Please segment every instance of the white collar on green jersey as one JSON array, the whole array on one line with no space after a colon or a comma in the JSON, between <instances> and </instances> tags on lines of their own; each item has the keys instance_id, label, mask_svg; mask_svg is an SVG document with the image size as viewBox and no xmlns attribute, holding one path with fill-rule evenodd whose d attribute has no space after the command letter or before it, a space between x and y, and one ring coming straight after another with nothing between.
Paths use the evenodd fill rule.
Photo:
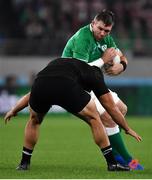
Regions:
<instances>
[{"instance_id":1,"label":"white collar on green jersey","mask_svg":"<svg viewBox=\"0 0 152 180\"><path fill-rule=\"evenodd\" d=\"M90 30L92 33L92 27L90 23Z\"/></svg>"}]
</instances>

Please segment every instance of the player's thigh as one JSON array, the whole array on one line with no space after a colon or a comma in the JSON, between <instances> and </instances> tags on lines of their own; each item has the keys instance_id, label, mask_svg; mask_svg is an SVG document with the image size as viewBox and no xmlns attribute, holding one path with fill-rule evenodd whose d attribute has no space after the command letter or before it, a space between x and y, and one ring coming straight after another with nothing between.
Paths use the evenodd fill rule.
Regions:
<instances>
[{"instance_id":1,"label":"player's thigh","mask_svg":"<svg viewBox=\"0 0 152 180\"><path fill-rule=\"evenodd\" d=\"M99 101L93 92L91 92L91 96L92 100L94 100L95 103L98 111L100 115L100 118L105 127L115 127L116 125L116 124L113 120L109 114L108 112L107 114L107 112ZM114 93L110 91L113 97L114 100L115 98L115 102L118 102L118 99L116 93Z\"/></svg>"},{"instance_id":2,"label":"player's thigh","mask_svg":"<svg viewBox=\"0 0 152 180\"><path fill-rule=\"evenodd\" d=\"M35 112L40 113L46 113L52 105L58 105L62 107L68 111L72 113L81 111L90 100L90 95L85 91L84 90L81 85L69 78L63 77L50 77L46 78L41 78L37 79L32 87L29 103L31 107Z\"/></svg>"},{"instance_id":3,"label":"player's thigh","mask_svg":"<svg viewBox=\"0 0 152 180\"><path fill-rule=\"evenodd\" d=\"M116 105L120 100L120 98L119 98L117 93L112 91L109 89L110 92L113 98L113 100L115 103Z\"/></svg>"},{"instance_id":4,"label":"player's thigh","mask_svg":"<svg viewBox=\"0 0 152 180\"><path fill-rule=\"evenodd\" d=\"M100 121L100 117L96 107L95 103L91 98L90 100L81 111L75 114L77 116L82 119L89 124L90 124L91 119L92 120L95 120Z\"/></svg>"},{"instance_id":5,"label":"player's thigh","mask_svg":"<svg viewBox=\"0 0 152 180\"><path fill-rule=\"evenodd\" d=\"M127 107L125 103L119 98L117 93L110 90L111 94L116 105L123 115L126 115L127 111Z\"/></svg>"},{"instance_id":6,"label":"player's thigh","mask_svg":"<svg viewBox=\"0 0 152 180\"><path fill-rule=\"evenodd\" d=\"M93 91L92 90L90 94L91 96L91 97L94 101L96 105L98 111L101 116L106 110L105 109L99 101L97 97L95 95ZM119 107L120 106L123 104L119 104L120 100L120 99L117 94L118 93L112 92L110 89L110 92L113 98L113 100L117 106L117 103Z\"/></svg>"},{"instance_id":7,"label":"player's thigh","mask_svg":"<svg viewBox=\"0 0 152 180\"><path fill-rule=\"evenodd\" d=\"M51 106L52 106L52 102L51 100L53 96L52 94L53 88L52 89L51 84L52 80L49 78L39 78L35 80L32 86L31 91L31 92L29 100L29 104L32 110L37 113L42 114L43 114L47 113ZM50 86L49 84L50 82ZM32 114L34 114L33 112Z\"/></svg>"},{"instance_id":8,"label":"player's thigh","mask_svg":"<svg viewBox=\"0 0 152 180\"><path fill-rule=\"evenodd\" d=\"M100 117L101 120L105 127L112 128L116 126L116 124L113 120L111 116L110 117L109 113L106 112L108 111L103 111L105 112L101 114Z\"/></svg>"},{"instance_id":9,"label":"player's thigh","mask_svg":"<svg viewBox=\"0 0 152 180\"><path fill-rule=\"evenodd\" d=\"M110 117L109 113L106 112L108 111L104 111L101 115L100 113L101 122L102 121L105 127L107 127L111 128L116 126L116 124L113 120L111 116ZM122 114L125 116L125 115L127 112L127 107L119 98L119 100L116 104L116 105Z\"/></svg>"},{"instance_id":10,"label":"player's thigh","mask_svg":"<svg viewBox=\"0 0 152 180\"><path fill-rule=\"evenodd\" d=\"M97 97L95 95L93 91L91 91L90 96L91 94L91 98L95 103L96 107L100 115L104 113L105 111L104 107L102 105L99 101Z\"/></svg>"}]
</instances>

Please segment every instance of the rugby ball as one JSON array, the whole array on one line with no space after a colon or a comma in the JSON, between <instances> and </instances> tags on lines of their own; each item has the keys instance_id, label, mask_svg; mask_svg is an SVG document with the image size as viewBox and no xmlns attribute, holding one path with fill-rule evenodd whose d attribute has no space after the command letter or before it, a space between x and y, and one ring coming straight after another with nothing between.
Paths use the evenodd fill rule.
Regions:
<instances>
[{"instance_id":1,"label":"rugby ball","mask_svg":"<svg viewBox=\"0 0 152 180\"><path fill-rule=\"evenodd\" d=\"M108 63L104 64L104 70L108 70L109 68L115 64L121 63L120 62L120 56L118 55L116 55L113 60L113 63Z\"/></svg>"},{"instance_id":2,"label":"rugby ball","mask_svg":"<svg viewBox=\"0 0 152 180\"><path fill-rule=\"evenodd\" d=\"M113 63L116 64L120 63L120 56L118 55L116 55L113 60Z\"/></svg>"}]
</instances>

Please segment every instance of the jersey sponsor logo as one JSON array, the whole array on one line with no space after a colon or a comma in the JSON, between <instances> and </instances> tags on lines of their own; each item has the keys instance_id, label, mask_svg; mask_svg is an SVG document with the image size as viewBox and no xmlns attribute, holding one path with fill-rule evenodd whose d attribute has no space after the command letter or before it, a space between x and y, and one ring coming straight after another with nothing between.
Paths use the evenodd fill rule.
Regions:
<instances>
[{"instance_id":1,"label":"jersey sponsor logo","mask_svg":"<svg viewBox=\"0 0 152 180\"><path fill-rule=\"evenodd\" d=\"M107 45L106 44L101 46L102 51L105 51L107 49Z\"/></svg>"},{"instance_id":2,"label":"jersey sponsor logo","mask_svg":"<svg viewBox=\"0 0 152 180\"><path fill-rule=\"evenodd\" d=\"M107 45L105 44L101 46L100 43L97 42L97 46L99 50L104 52L107 48Z\"/></svg>"}]
</instances>

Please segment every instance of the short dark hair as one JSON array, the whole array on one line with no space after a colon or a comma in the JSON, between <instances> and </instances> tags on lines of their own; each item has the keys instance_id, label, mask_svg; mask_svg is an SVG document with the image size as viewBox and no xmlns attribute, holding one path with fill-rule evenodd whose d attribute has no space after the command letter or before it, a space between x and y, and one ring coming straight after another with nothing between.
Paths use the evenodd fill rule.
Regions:
<instances>
[{"instance_id":1,"label":"short dark hair","mask_svg":"<svg viewBox=\"0 0 152 180\"><path fill-rule=\"evenodd\" d=\"M111 25L115 24L114 23L114 13L112 11L106 10L105 9L100 12L100 13L95 16L94 20L101 21L103 21L106 26Z\"/></svg>"}]
</instances>

